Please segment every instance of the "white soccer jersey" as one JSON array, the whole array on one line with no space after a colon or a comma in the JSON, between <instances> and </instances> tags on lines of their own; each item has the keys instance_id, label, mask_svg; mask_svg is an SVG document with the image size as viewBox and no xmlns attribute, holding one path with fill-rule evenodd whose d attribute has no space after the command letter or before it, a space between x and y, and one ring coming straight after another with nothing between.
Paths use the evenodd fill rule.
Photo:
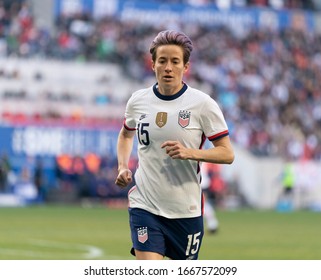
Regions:
<instances>
[{"instance_id":1,"label":"white soccer jersey","mask_svg":"<svg viewBox=\"0 0 321 280\"><path fill-rule=\"evenodd\" d=\"M137 130L138 144L138 155L139 163L135 175L136 185L129 192L129 207L144 209L152 213L169 218L187 218L200 216L202 212L202 193L200 185L200 169L199 162L191 160L172 159L161 146L164 141L171 140L178 140L188 148L201 149L207 137L212 141L224 136L228 135L228 129L222 113L216 102L208 95L185 84L177 94L170 96L161 95L158 91L157 84L152 87L136 91L128 101L125 114L124 127L129 130Z\"/></svg>"}]
</instances>

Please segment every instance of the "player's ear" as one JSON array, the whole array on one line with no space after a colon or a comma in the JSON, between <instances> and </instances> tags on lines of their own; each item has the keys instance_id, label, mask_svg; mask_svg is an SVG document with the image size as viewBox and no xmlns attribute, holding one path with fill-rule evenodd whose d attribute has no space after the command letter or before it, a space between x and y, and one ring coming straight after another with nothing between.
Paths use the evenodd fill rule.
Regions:
<instances>
[{"instance_id":1,"label":"player's ear","mask_svg":"<svg viewBox=\"0 0 321 280\"><path fill-rule=\"evenodd\" d=\"M155 73L155 64L153 60L151 61L152 69Z\"/></svg>"},{"instance_id":2,"label":"player's ear","mask_svg":"<svg viewBox=\"0 0 321 280\"><path fill-rule=\"evenodd\" d=\"M188 70L190 66L190 62L187 62L184 66L184 72L185 74Z\"/></svg>"}]
</instances>

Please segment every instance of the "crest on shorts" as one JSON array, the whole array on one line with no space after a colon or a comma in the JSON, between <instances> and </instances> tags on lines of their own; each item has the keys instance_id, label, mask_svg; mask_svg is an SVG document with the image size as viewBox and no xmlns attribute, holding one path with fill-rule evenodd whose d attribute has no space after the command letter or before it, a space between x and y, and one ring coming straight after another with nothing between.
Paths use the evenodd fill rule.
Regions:
<instances>
[{"instance_id":1,"label":"crest on shorts","mask_svg":"<svg viewBox=\"0 0 321 280\"><path fill-rule=\"evenodd\" d=\"M143 228L139 228L137 229L138 239L139 242L144 243L148 240L148 234L147 227L141 227Z\"/></svg>"},{"instance_id":2,"label":"crest on shorts","mask_svg":"<svg viewBox=\"0 0 321 280\"><path fill-rule=\"evenodd\" d=\"M167 122L167 112L158 112L156 116L156 120L155 121L158 127L160 127L160 128L164 126Z\"/></svg>"},{"instance_id":3,"label":"crest on shorts","mask_svg":"<svg viewBox=\"0 0 321 280\"><path fill-rule=\"evenodd\" d=\"M178 122L181 127L184 128L188 126L190 122L190 118L191 112L185 110L181 110L179 113L178 118Z\"/></svg>"}]
</instances>

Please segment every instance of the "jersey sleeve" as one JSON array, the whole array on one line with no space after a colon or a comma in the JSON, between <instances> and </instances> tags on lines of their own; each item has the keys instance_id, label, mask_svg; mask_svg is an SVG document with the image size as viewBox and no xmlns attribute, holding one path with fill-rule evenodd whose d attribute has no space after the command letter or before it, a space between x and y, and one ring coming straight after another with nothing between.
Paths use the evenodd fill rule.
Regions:
<instances>
[{"instance_id":1,"label":"jersey sleeve","mask_svg":"<svg viewBox=\"0 0 321 280\"><path fill-rule=\"evenodd\" d=\"M134 100L135 100L133 96L131 96L127 103L125 113L123 124L124 127L128 130L135 130L136 128L136 123L134 111Z\"/></svg>"},{"instance_id":2,"label":"jersey sleeve","mask_svg":"<svg viewBox=\"0 0 321 280\"><path fill-rule=\"evenodd\" d=\"M216 101L209 97L207 101L206 103L205 101L201 114L201 122L204 134L211 141L213 141L223 137L229 135L228 127L222 112L218 105Z\"/></svg>"}]
</instances>

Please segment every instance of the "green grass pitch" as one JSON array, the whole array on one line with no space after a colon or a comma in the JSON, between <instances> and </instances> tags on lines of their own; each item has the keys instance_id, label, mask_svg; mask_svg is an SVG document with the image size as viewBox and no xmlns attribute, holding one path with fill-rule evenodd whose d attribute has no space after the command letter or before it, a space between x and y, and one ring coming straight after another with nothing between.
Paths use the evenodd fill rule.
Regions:
<instances>
[{"instance_id":1,"label":"green grass pitch","mask_svg":"<svg viewBox=\"0 0 321 280\"><path fill-rule=\"evenodd\" d=\"M0 208L0 260L83 260L87 259L108 260L130 260L134 258L128 253L131 245L128 221L128 214L126 209L111 209L104 207L98 207L84 208L76 206L39 206L23 208ZM321 213L301 211L286 213L280 213L272 211L256 211L252 210L226 211L221 210L217 213L220 223L220 230L215 234L211 235L206 232L204 237L199 259L206 260L321 260Z\"/></svg>"}]
</instances>

